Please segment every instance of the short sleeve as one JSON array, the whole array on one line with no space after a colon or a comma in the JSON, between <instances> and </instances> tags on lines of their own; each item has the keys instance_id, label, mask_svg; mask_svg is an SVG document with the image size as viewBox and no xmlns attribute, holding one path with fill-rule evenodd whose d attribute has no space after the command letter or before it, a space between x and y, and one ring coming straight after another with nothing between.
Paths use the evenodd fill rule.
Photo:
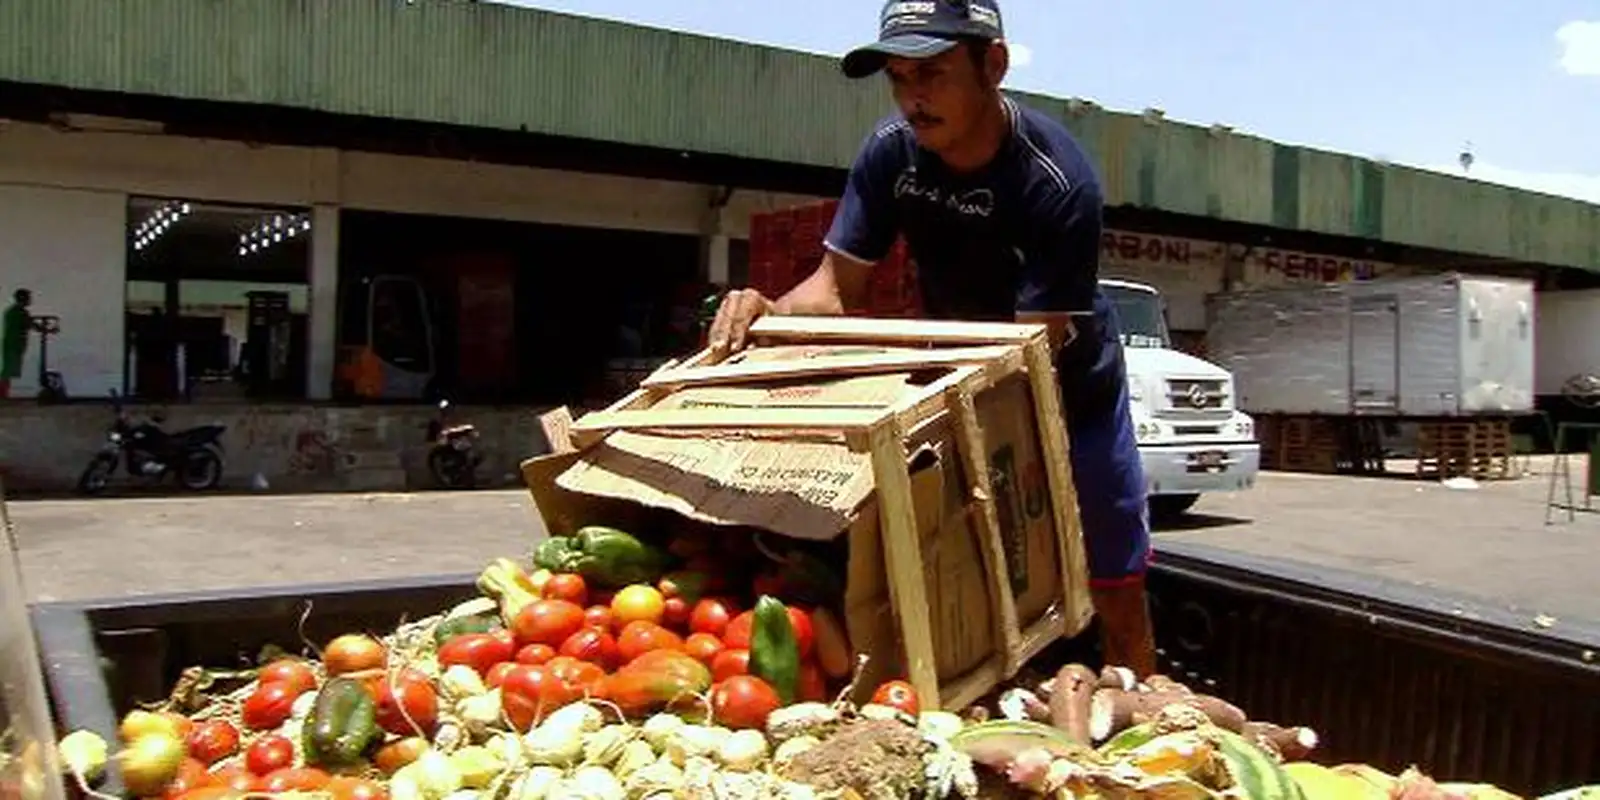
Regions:
<instances>
[{"instance_id":1,"label":"short sleeve","mask_svg":"<svg viewBox=\"0 0 1600 800\"><path fill-rule=\"evenodd\" d=\"M897 176L898 138L891 129L882 129L867 138L849 172L846 185L824 243L827 249L856 261L864 263L875 263L885 257L893 244L896 234L893 203L893 183Z\"/></svg>"},{"instance_id":2,"label":"short sleeve","mask_svg":"<svg viewBox=\"0 0 1600 800\"><path fill-rule=\"evenodd\" d=\"M1098 186L1093 183L1081 183L1063 192L1052 188L1038 203L1032 216L1034 233L1025 259L1016 301L1017 311L1066 313L1084 315L1093 313L1093 300L1098 278L1098 264L1101 246L1103 200Z\"/></svg>"}]
</instances>

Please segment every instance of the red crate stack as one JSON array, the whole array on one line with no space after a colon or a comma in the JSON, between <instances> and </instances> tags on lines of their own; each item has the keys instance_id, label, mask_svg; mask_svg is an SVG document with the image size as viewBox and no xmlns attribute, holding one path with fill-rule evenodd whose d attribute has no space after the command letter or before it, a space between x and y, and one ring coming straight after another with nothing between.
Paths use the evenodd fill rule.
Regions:
<instances>
[{"instance_id":1,"label":"red crate stack","mask_svg":"<svg viewBox=\"0 0 1600 800\"><path fill-rule=\"evenodd\" d=\"M770 297L777 297L790 290L814 271L824 252L822 241L831 225L838 201L825 202L753 214L750 226L749 285ZM917 291L915 269L903 240L897 240L890 252L872 271L867 308L850 310L852 314L860 316L910 318L920 314L920 298Z\"/></svg>"}]
</instances>

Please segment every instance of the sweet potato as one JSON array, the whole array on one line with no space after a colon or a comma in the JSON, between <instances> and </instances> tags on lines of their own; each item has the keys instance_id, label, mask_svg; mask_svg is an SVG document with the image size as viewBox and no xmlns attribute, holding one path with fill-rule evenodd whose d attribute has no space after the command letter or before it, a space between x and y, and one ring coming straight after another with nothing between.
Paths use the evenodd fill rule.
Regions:
<instances>
[{"instance_id":1,"label":"sweet potato","mask_svg":"<svg viewBox=\"0 0 1600 800\"><path fill-rule=\"evenodd\" d=\"M1169 705L1184 705L1200 711L1215 725L1235 733L1242 732L1246 717L1240 709L1218 698L1185 692L1126 692L1113 689L1098 689L1092 697L1089 724L1090 734L1094 741L1100 741L1130 727L1150 720L1163 708Z\"/></svg>"},{"instance_id":2,"label":"sweet potato","mask_svg":"<svg viewBox=\"0 0 1600 800\"><path fill-rule=\"evenodd\" d=\"M1091 702L1101 677L1088 668L1078 664L1070 664L1060 669L1054 679L1054 687L1049 702L1050 722L1076 743L1087 746L1091 743L1090 730Z\"/></svg>"},{"instance_id":3,"label":"sweet potato","mask_svg":"<svg viewBox=\"0 0 1600 800\"><path fill-rule=\"evenodd\" d=\"M1165 675L1157 674L1149 677L1143 682L1149 691L1191 695L1194 693L1187 686Z\"/></svg>"}]
</instances>

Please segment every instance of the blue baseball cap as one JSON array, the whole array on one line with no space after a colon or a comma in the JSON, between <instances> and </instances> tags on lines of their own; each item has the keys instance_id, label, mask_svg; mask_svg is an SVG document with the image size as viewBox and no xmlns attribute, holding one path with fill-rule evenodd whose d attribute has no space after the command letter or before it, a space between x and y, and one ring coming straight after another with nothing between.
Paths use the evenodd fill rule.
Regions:
<instances>
[{"instance_id":1,"label":"blue baseball cap","mask_svg":"<svg viewBox=\"0 0 1600 800\"><path fill-rule=\"evenodd\" d=\"M883 7L880 18L880 34L876 42L853 50L841 59L841 69L849 79L867 77L880 71L890 57L921 59L939 55L956 46L960 40L968 38L994 40L1004 38L1001 17L996 0L890 0Z\"/></svg>"}]
</instances>

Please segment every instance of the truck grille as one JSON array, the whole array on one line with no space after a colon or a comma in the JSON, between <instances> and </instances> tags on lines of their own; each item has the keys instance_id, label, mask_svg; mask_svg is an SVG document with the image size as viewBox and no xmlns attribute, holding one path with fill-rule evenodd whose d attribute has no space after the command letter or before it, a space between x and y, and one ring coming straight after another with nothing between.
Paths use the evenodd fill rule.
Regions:
<instances>
[{"instance_id":1,"label":"truck grille","mask_svg":"<svg viewBox=\"0 0 1600 800\"><path fill-rule=\"evenodd\" d=\"M1171 379L1167 381L1168 387L1167 396L1169 408L1175 411L1214 411L1226 408L1229 400L1224 381L1211 379Z\"/></svg>"}]
</instances>

